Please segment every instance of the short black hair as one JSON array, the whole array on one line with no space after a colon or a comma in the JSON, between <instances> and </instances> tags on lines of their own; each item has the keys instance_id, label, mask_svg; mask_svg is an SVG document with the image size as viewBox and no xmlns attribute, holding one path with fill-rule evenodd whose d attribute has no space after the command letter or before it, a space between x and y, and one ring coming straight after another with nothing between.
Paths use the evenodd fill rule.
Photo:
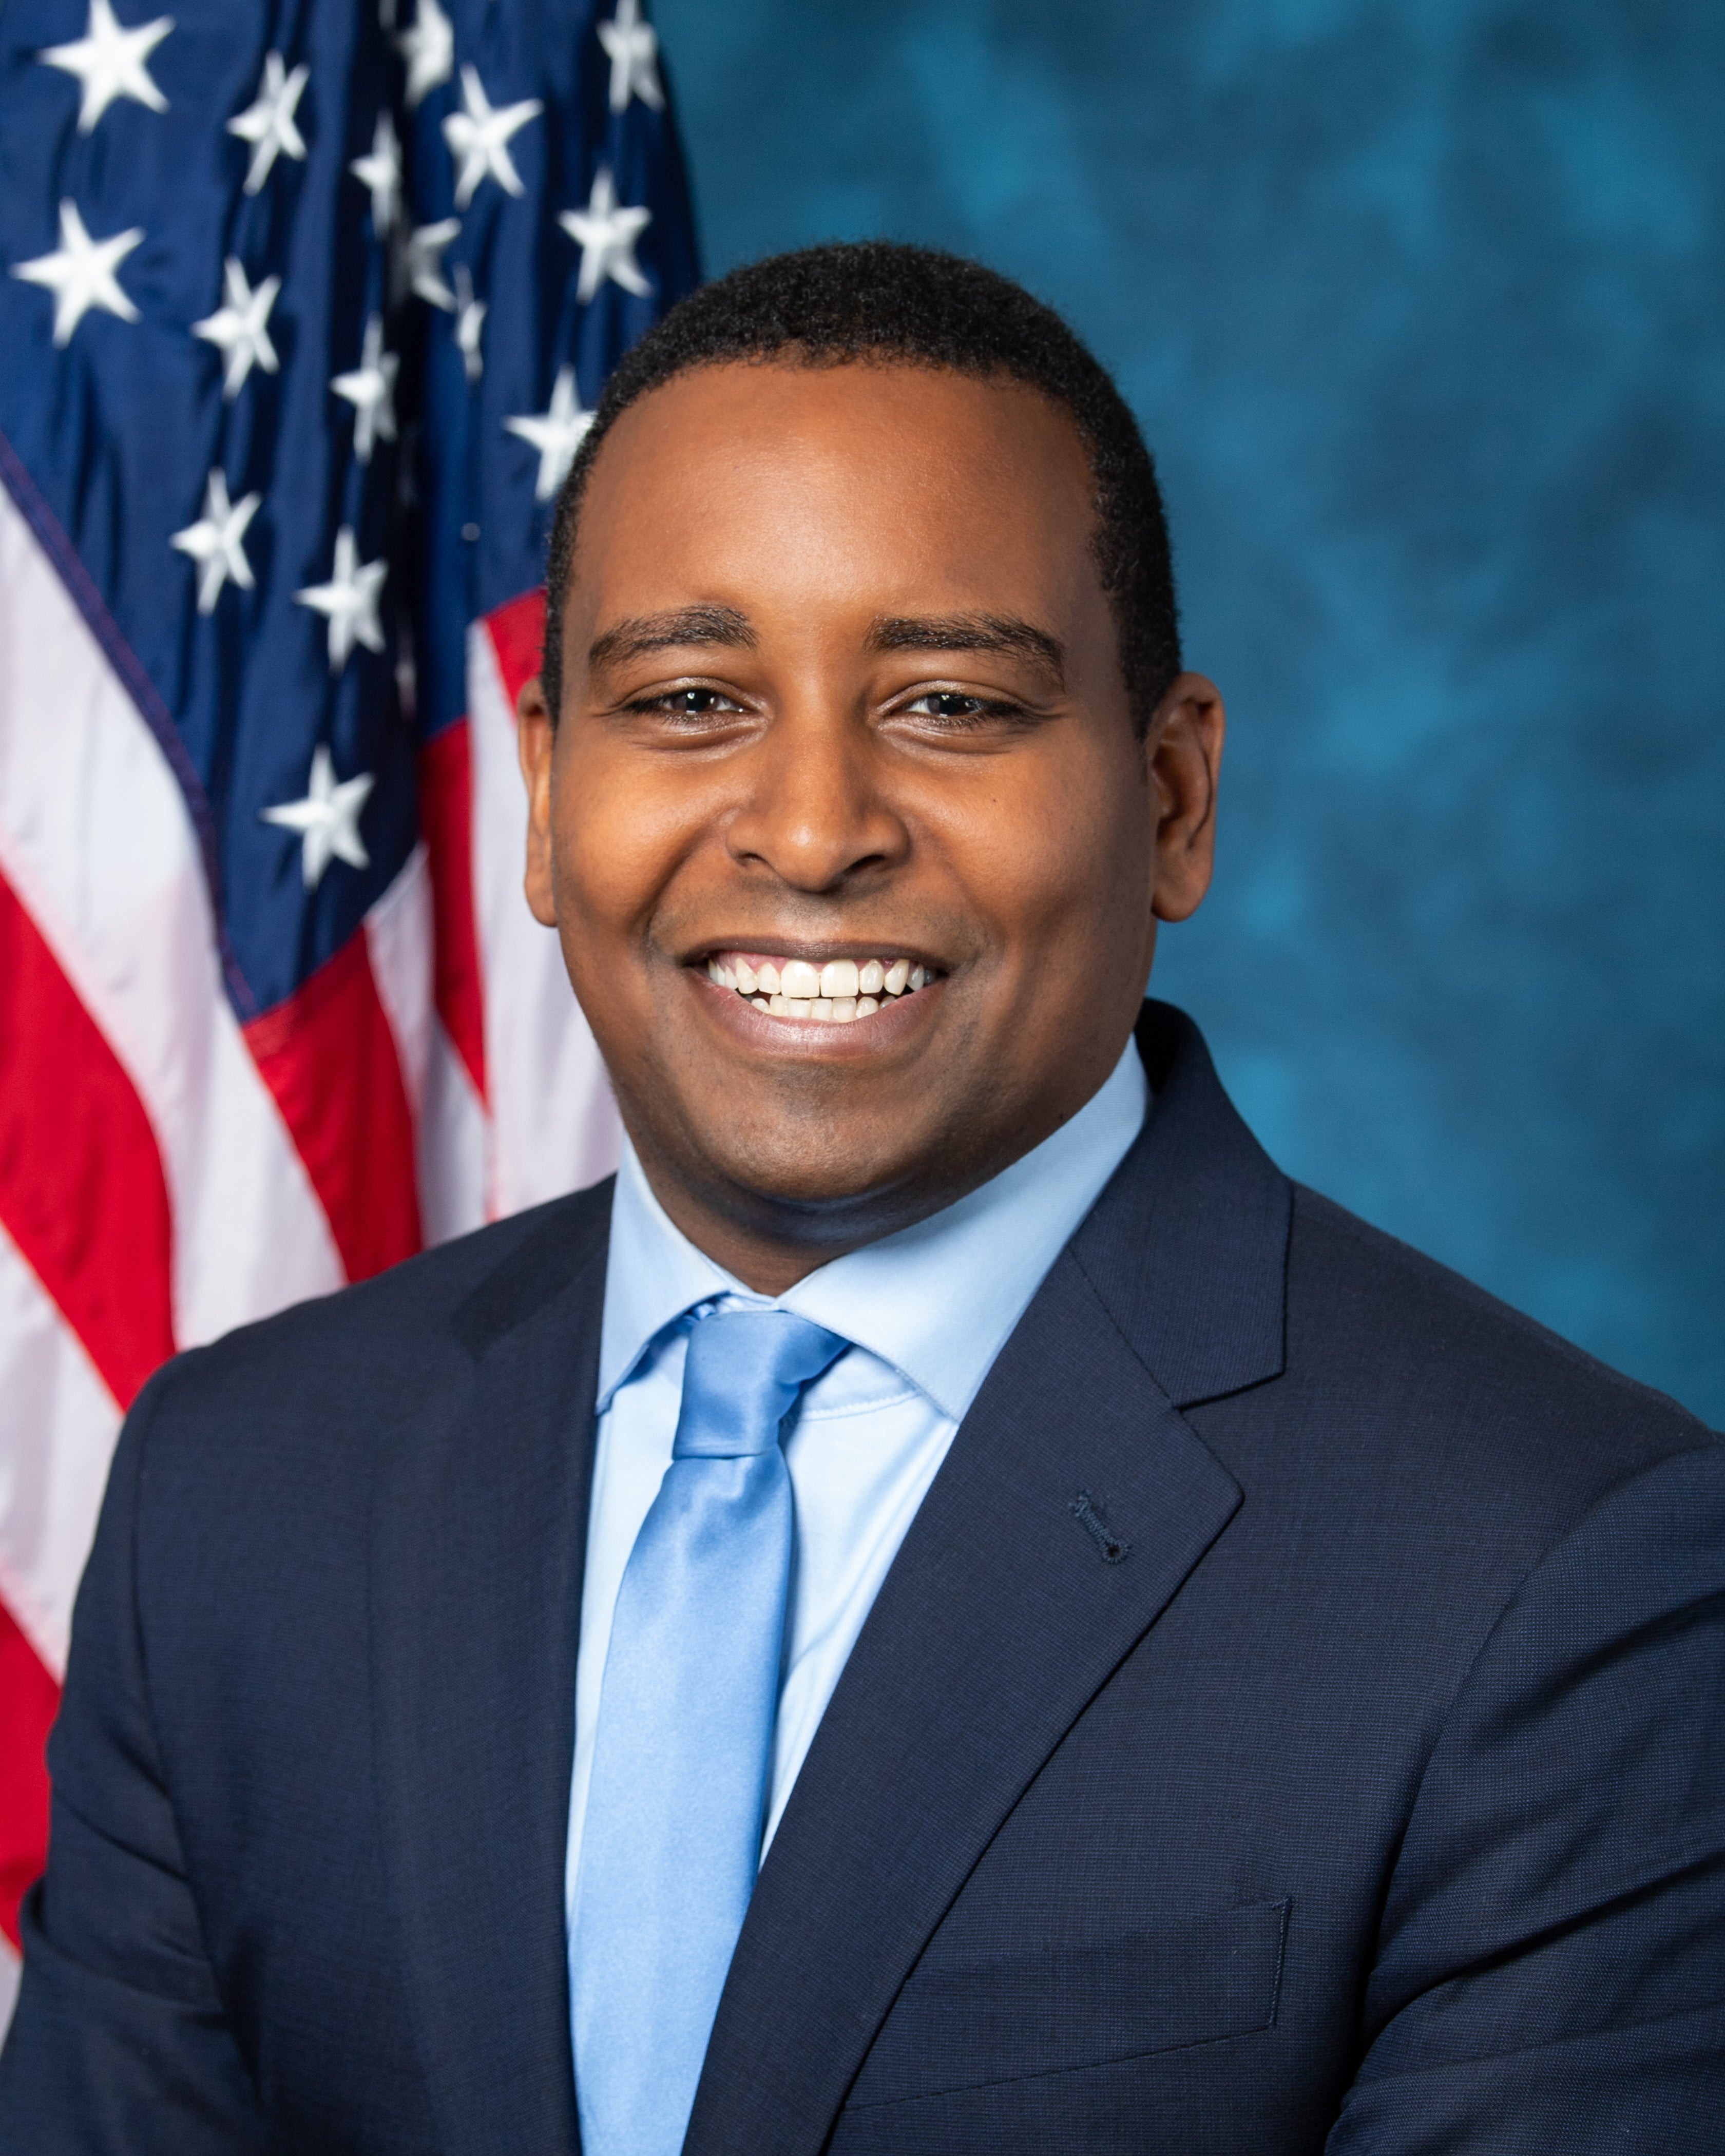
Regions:
<instances>
[{"instance_id":1,"label":"short black hair","mask_svg":"<svg viewBox=\"0 0 1725 2156\"><path fill-rule=\"evenodd\" d=\"M1121 664L1134 722L1142 736L1181 665L1177 605L1166 521L1153 463L1132 413L1104 368L1060 316L1013 281L974 262L922 247L878 240L824 244L763 259L701 287L679 303L624 356L610 377L557 500L550 540L542 679L553 721L558 714L562 673L562 613L569 589L583 494L599 448L620 415L644 395L686 372L714 363L779 361L820 367L862 362L894 362L1019 382L1041 392L1072 417L1095 482L1095 557L1117 625Z\"/></svg>"}]
</instances>

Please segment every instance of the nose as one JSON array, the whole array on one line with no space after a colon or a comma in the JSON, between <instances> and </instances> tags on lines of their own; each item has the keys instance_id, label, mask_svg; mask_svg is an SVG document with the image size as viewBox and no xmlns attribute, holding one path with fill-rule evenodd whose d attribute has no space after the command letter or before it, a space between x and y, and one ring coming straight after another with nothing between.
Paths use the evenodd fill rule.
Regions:
<instances>
[{"instance_id":1,"label":"nose","mask_svg":"<svg viewBox=\"0 0 1725 2156\"><path fill-rule=\"evenodd\" d=\"M909 853L909 829L888 798L879 753L862 719L823 699L813 706L782 712L751 755L748 794L730 819L726 839L732 857L745 867L764 867L790 889L813 895L829 895L901 863Z\"/></svg>"}]
</instances>

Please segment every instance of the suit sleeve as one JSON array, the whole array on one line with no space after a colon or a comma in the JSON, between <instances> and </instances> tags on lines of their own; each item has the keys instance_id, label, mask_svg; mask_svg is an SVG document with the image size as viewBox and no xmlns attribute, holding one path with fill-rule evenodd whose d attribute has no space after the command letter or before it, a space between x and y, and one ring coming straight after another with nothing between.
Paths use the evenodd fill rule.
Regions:
<instances>
[{"instance_id":1,"label":"suit sleeve","mask_svg":"<svg viewBox=\"0 0 1725 2156\"><path fill-rule=\"evenodd\" d=\"M1604 2151L1712 2156L1725 2141L1725 1445L1707 1444L1646 1472L1609 1496L1522 1584L1475 1663L1433 1753L1389 1887L1365 2010L1368 2049L1328 2143L1329 2156L1604 2156Z\"/></svg>"},{"instance_id":2,"label":"suit sleeve","mask_svg":"<svg viewBox=\"0 0 1725 2156\"><path fill-rule=\"evenodd\" d=\"M265 2133L251 2081L228 2023L208 1958L155 1742L135 1592L135 1528L150 1424L175 1376L172 1364L146 1387L123 1430L74 1613L65 1692L48 1753L54 1789L49 1870L24 1903L23 1983L0 2066L0 2148L53 2156L246 2156L265 2147Z\"/></svg>"}]
</instances>

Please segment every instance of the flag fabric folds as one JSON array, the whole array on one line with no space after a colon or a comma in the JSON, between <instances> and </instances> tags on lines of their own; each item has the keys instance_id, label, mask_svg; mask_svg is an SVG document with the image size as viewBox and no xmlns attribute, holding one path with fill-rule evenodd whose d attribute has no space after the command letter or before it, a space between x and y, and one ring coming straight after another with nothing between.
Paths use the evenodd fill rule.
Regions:
<instances>
[{"instance_id":1,"label":"flag fabric folds","mask_svg":"<svg viewBox=\"0 0 1725 2156\"><path fill-rule=\"evenodd\" d=\"M544 538L552 501L615 359L696 277L694 232L656 37L635 0L17 0L0 20L0 2024L14 1979L18 1905L45 1851L44 1737L59 1694L74 1596L121 1413L165 1356L609 1169L615 1114L552 937L527 916L520 887L525 809L513 752L513 699L538 661Z\"/></svg>"}]
</instances>

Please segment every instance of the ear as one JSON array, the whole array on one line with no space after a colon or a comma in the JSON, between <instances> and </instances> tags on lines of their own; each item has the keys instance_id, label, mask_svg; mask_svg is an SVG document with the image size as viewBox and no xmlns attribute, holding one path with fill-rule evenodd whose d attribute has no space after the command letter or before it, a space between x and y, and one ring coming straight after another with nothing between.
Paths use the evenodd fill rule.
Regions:
<instances>
[{"instance_id":1,"label":"ear","mask_svg":"<svg viewBox=\"0 0 1725 2156\"><path fill-rule=\"evenodd\" d=\"M1178 922L1193 914L1208 891L1213 869L1216 797L1225 728L1225 715L1220 693L1207 677L1190 672L1180 674L1161 701L1147 737L1145 751L1158 819L1153 856L1153 911L1159 920Z\"/></svg>"},{"instance_id":2,"label":"ear","mask_svg":"<svg viewBox=\"0 0 1725 2156\"><path fill-rule=\"evenodd\" d=\"M556 927L552 840L552 776L555 732L540 677L536 675L523 685L517 703L517 738L518 757L528 796L528 823L526 855L525 889L528 905L536 920L546 927Z\"/></svg>"}]
</instances>

